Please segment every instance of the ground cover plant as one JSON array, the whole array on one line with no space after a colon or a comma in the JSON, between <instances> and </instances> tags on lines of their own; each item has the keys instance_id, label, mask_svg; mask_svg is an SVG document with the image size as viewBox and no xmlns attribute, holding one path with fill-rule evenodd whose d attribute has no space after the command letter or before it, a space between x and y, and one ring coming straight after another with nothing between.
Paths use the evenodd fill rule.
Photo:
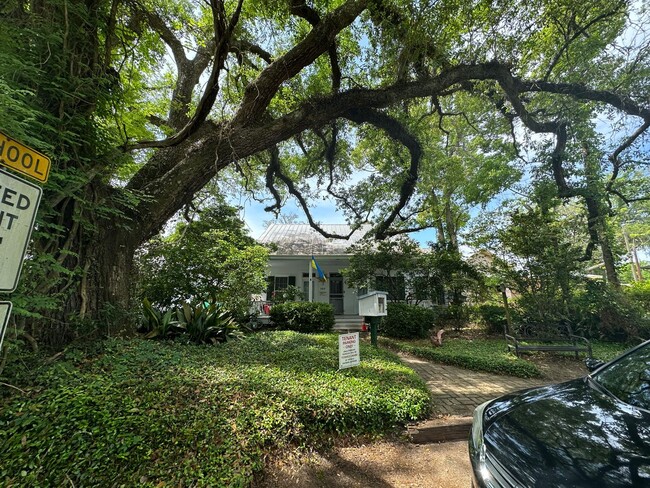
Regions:
<instances>
[{"instance_id":1,"label":"ground cover plant","mask_svg":"<svg viewBox=\"0 0 650 488\"><path fill-rule=\"evenodd\" d=\"M182 344L168 341L106 340L91 354L71 349L57 361L35 373L11 364L6 372L22 391L3 389L0 399L0 443L3 447L0 484L12 486L248 486L254 474L262 469L266 455L281 449L313 446L337 434L382 434L393 426L428 414L429 394L422 380L390 353L361 344L362 365L338 372L337 338L336 334L304 335L292 332L267 332L217 346Z\"/></svg>"},{"instance_id":2,"label":"ground cover plant","mask_svg":"<svg viewBox=\"0 0 650 488\"><path fill-rule=\"evenodd\" d=\"M452 338L444 341L443 347L433 347L428 340L398 341L382 337L379 343L392 349L408 353L426 359L440 362L473 370L502 374L526 378L537 377L541 374L538 368L533 364L506 352L505 341L492 339L472 339Z\"/></svg>"},{"instance_id":3,"label":"ground cover plant","mask_svg":"<svg viewBox=\"0 0 650 488\"><path fill-rule=\"evenodd\" d=\"M619 342L592 341L592 353L594 358L606 361L610 361L631 347L633 345Z\"/></svg>"},{"instance_id":4,"label":"ground cover plant","mask_svg":"<svg viewBox=\"0 0 650 488\"><path fill-rule=\"evenodd\" d=\"M408 353L426 359L478 371L502 374L525 378L538 377L542 374L537 366L524 358L518 358L513 354L507 352L505 340L490 338L475 338L471 339L459 338L452 338L445 340L442 347L433 347L428 340L396 340L384 337L379 337L380 344L391 349ZM609 361L625 351L630 346L622 343L598 341L592 341L593 358ZM574 353L554 353L565 355L571 355Z\"/></svg>"}]
</instances>

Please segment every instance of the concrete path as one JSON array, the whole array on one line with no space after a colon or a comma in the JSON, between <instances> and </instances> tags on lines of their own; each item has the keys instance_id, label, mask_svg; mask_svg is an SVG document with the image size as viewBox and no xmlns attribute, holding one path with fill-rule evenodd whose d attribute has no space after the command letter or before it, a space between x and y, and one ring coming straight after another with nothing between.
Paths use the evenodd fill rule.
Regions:
<instances>
[{"instance_id":1,"label":"concrete path","mask_svg":"<svg viewBox=\"0 0 650 488\"><path fill-rule=\"evenodd\" d=\"M425 380L431 391L434 411L434 415L467 417L471 416L475 407L486 401L505 394L530 387L548 384L548 381L537 379L526 379L473 371L443 364L430 362L401 353L399 355L402 361L413 369Z\"/></svg>"}]
</instances>

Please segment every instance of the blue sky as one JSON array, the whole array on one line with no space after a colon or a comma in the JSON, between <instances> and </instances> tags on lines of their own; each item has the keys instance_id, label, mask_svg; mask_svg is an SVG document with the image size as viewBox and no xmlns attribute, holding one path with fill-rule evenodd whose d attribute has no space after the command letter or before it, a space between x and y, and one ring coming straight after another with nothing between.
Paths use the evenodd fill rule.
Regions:
<instances>
[{"instance_id":1,"label":"blue sky","mask_svg":"<svg viewBox=\"0 0 650 488\"><path fill-rule=\"evenodd\" d=\"M242 197L242 201L233 201L232 203L242 207L241 216L246 223L252 237L257 238L263 233L265 221L274 220L274 214L264 211L265 204L261 204L250 199L244 200ZM340 224L345 223L345 218L342 213L337 210L334 204L328 200L321 200L311 208L312 215L315 221L324 224ZM307 223L307 219L302 209L297 206L294 200L290 199L284 205L281 212L282 215L289 215L294 214L298 216L297 222ZM436 232L432 228L411 234L412 238L419 242L421 246L425 247L429 241L436 241Z\"/></svg>"}]
</instances>

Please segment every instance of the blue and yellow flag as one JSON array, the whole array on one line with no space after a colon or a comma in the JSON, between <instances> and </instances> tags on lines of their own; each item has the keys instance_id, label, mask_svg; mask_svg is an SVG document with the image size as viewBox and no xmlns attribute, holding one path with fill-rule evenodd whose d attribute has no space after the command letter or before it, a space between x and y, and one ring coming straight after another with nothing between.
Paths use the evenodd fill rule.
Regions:
<instances>
[{"instance_id":1,"label":"blue and yellow flag","mask_svg":"<svg viewBox=\"0 0 650 488\"><path fill-rule=\"evenodd\" d=\"M327 281L327 279L324 273L316 261L313 255L311 257L311 267L316 270L316 273L319 279L326 281Z\"/></svg>"}]
</instances>

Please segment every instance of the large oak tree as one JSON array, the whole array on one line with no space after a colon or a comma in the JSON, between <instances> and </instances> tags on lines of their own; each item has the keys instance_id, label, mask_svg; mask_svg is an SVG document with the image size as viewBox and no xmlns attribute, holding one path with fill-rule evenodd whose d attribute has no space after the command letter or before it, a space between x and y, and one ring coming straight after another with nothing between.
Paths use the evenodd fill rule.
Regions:
<instances>
[{"instance_id":1,"label":"large oak tree","mask_svg":"<svg viewBox=\"0 0 650 488\"><path fill-rule=\"evenodd\" d=\"M320 198L332 198L352 223L373 222L373 234L380 239L417 228L440 226L440 212L432 209L441 159L474 150L477 173L483 167L509 178L525 150L535 147L531 165L553 177L561 198L581 198L589 213L590 248L601 247L612 283L618 282L604 224L610 197L631 201L648 195L625 194L617 181L625 168L648 161L638 154L650 123L648 68L649 40L643 31L643 11L630 2L605 0L475 1L412 2L397 0L255 0L188 2L180 0L20 0L4 4L0 31L2 128L49 153L56 164L43 207L29 272L24 281L23 294L58 298L46 324L52 334L65 327L69 314L96 317L108 304L125 307L128 303L134 252L215 177L240 178L247 189L257 193L262 185L273 198L268 210L276 210L287 195L298 200L314 228L318 228L308 209ZM387 147L383 157L365 158L358 154L366 139ZM606 141L599 134L599 116L617 131ZM470 134L471 144L459 144L457 134Z\"/></svg>"}]
</instances>

